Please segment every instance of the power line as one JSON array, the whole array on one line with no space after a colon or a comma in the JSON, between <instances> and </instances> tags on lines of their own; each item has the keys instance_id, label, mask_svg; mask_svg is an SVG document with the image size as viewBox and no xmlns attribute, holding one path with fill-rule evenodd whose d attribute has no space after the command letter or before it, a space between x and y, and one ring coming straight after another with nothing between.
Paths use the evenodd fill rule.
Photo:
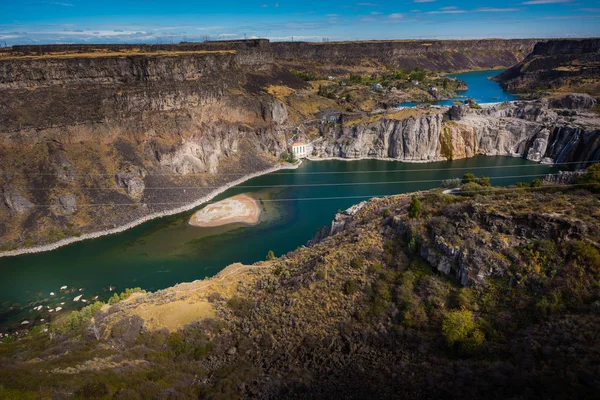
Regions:
<instances>
[{"instance_id":1,"label":"power line","mask_svg":"<svg viewBox=\"0 0 600 400\"><path fill-rule=\"evenodd\" d=\"M373 185L386 184L397 184L428 183L442 182L448 179L448 178L445 179L400 181L366 182L324 183L302 184L260 185L237 185L231 187L233 188L280 188L303 187L343 186ZM173 186L171 187L148 187L143 190L187 190L218 189L223 187L221 186L187 186L177 187ZM492 180L505 179L526 178L559 175L559 173L551 174L543 173L541 174L504 176L488 177ZM84 187L79 190L114 190L117 188L111 187ZM37 188L27 188L27 190L53 190L53 187L39 187ZM461 179L459 178L449 178L452 179Z\"/></svg>"},{"instance_id":2,"label":"power line","mask_svg":"<svg viewBox=\"0 0 600 400\"><path fill-rule=\"evenodd\" d=\"M409 169L383 170L369 170L347 171L324 171L302 172L280 172L278 171L270 173L269 175L317 175L340 174L377 173L423 172L442 171L472 170L489 169L516 168L553 166L570 165L599 162L600 160L581 160L583 161L556 163L498 166L464 167L442 168ZM177 174L172 173L166 174L147 174L144 176L171 176L179 178L184 178L190 176L204 175L215 176L243 176L249 172L229 173L220 173L199 173ZM21 173L16 173L21 176L55 176L55 173L37 173L33 172ZM84 177L88 176L113 177L116 173L109 174L92 173L88 174L76 174L72 176ZM390 159L389 162L403 162L400 160ZM346 161L354 161L351 158Z\"/></svg>"},{"instance_id":3,"label":"power line","mask_svg":"<svg viewBox=\"0 0 600 400\"><path fill-rule=\"evenodd\" d=\"M457 194L474 193L484 193L515 192L526 190L536 190L552 188L561 188L579 186L589 186L592 184L586 183L581 184L568 184L546 185L540 187L504 188L483 187L479 190L461 191ZM387 197L401 195L407 193L399 193L395 194L385 193L387 194L364 195L325 197L292 198L270 199L258 199L262 202L278 202L301 201L328 200L353 199L366 198L374 198ZM98 203L78 204L77 207L93 207L116 206L132 206L139 207L143 205L188 205L193 202L161 202L159 203ZM34 205L34 207L49 207L56 206L56 204L48 205ZM208 201L197 205L213 204L219 201Z\"/></svg>"}]
</instances>

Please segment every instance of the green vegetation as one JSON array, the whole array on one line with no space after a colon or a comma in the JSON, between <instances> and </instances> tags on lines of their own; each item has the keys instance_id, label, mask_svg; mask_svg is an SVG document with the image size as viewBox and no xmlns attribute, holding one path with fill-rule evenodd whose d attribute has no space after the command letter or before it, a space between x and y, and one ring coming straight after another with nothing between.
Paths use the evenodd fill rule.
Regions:
<instances>
[{"instance_id":1,"label":"green vegetation","mask_svg":"<svg viewBox=\"0 0 600 400\"><path fill-rule=\"evenodd\" d=\"M445 315L442 324L442 331L447 343L451 347L458 346L460 350L467 352L472 351L483 343L485 339L485 335L477 326L474 320L473 314L471 311L463 309L464 310L451 311Z\"/></svg>"},{"instance_id":2,"label":"green vegetation","mask_svg":"<svg viewBox=\"0 0 600 400\"><path fill-rule=\"evenodd\" d=\"M362 269L363 265L363 261L362 257L356 257L358 258L354 258L351 262L351 267L354 269Z\"/></svg>"},{"instance_id":3,"label":"green vegetation","mask_svg":"<svg viewBox=\"0 0 600 400\"><path fill-rule=\"evenodd\" d=\"M64 321L60 327L58 328L60 332L64 334L77 331L81 329L88 324L96 312L100 310L104 306L104 302L96 302L92 304L85 307L78 311L74 311L69 314Z\"/></svg>"},{"instance_id":4,"label":"green vegetation","mask_svg":"<svg viewBox=\"0 0 600 400\"><path fill-rule=\"evenodd\" d=\"M299 161L294 157L294 156L286 151L284 151L281 155L280 157L282 161L294 164Z\"/></svg>"},{"instance_id":5,"label":"green vegetation","mask_svg":"<svg viewBox=\"0 0 600 400\"><path fill-rule=\"evenodd\" d=\"M114 293L108 301L108 304L113 305L117 303L122 300L129 298L132 294L136 293L140 293L144 294L147 292L138 287L134 288L128 288L123 292L120 294Z\"/></svg>"},{"instance_id":6,"label":"green vegetation","mask_svg":"<svg viewBox=\"0 0 600 400\"><path fill-rule=\"evenodd\" d=\"M314 81L324 79L312 73L296 70L291 70L292 73L299 78L305 81Z\"/></svg>"},{"instance_id":7,"label":"green vegetation","mask_svg":"<svg viewBox=\"0 0 600 400\"><path fill-rule=\"evenodd\" d=\"M590 166L586 169L586 173L579 178L578 183L583 184L587 184L593 190L598 193L600 193L600 163L597 163Z\"/></svg>"},{"instance_id":8,"label":"green vegetation","mask_svg":"<svg viewBox=\"0 0 600 400\"><path fill-rule=\"evenodd\" d=\"M271 260L275 259L275 255L273 251L271 250L269 250L266 257L266 260Z\"/></svg>"},{"instance_id":9,"label":"green vegetation","mask_svg":"<svg viewBox=\"0 0 600 400\"><path fill-rule=\"evenodd\" d=\"M421 215L422 209L422 205L420 201L415 194L414 196L413 194L411 202L409 206L408 211L409 218L417 218Z\"/></svg>"},{"instance_id":10,"label":"green vegetation","mask_svg":"<svg viewBox=\"0 0 600 400\"><path fill-rule=\"evenodd\" d=\"M392 213L390 209L388 208L387 208L383 210L382 215L384 218L388 218Z\"/></svg>"}]
</instances>

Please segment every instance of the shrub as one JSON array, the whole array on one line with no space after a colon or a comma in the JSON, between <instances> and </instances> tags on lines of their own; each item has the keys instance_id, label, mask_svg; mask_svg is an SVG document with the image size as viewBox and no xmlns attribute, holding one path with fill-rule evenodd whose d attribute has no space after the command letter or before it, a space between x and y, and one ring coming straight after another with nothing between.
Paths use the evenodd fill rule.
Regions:
<instances>
[{"instance_id":1,"label":"shrub","mask_svg":"<svg viewBox=\"0 0 600 400\"><path fill-rule=\"evenodd\" d=\"M78 311L74 311L68 315L59 329L61 333L65 334L69 332L75 331L81 328L87 324L92 318L96 312L102 308L104 304L103 302L97 302L85 307Z\"/></svg>"},{"instance_id":2,"label":"shrub","mask_svg":"<svg viewBox=\"0 0 600 400\"><path fill-rule=\"evenodd\" d=\"M532 181L530 186L534 188L542 187L543 185L543 181L540 179L536 179Z\"/></svg>"},{"instance_id":3,"label":"shrub","mask_svg":"<svg viewBox=\"0 0 600 400\"><path fill-rule=\"evenodd\" d=\"M442 333L449 347L459 346L460 349L465 351L472 350L483 343L485 337L482 331L477 326L474 320L472 312L464 309L460 310L452 311L445 315L442 324Z\"/></svg>"},{"instance_id":4,"label":"shrub","mask_svg":"<svg viewBox=\"0 0 600 400\"><path fill-rule=\"evenodd\" d=\"M460 190L460 193L469 196L484 195L489 194L490 190L490 189L483 187L480 185L474 182L470 182L463 185Z\"/></svg>"},{"instance_id":5,"label":"shrub","mask_svg":"<svg viewBox=\"0 0 600 400\"><path fill-rule=\"evenodd\" d=\"M236 316L244 316L248 314L253 304L249 300L236 296L235 296L228 300L227 304Z\"/></svg>"},{"instance_id":6,"label":"shrub","mask_svg":"<svg viewBox=\"0 0 600 400\"><path fill-rule=\"evenodd\" d=\"M465 184L475 182L476 178L476 177L474 174L470 173L465 173L463 177L463 184Z\"/></svg>"},{"instance_id":7,"label":"shrub","mask_svg":"<svg viewBox=\"0 0 600 400\"><path fill-rule=\"evenodd\" d=\"M600 192L600 163L597 163L590 166L586 169L587 172L578 179L578 183L589 184L592 190L596 192Z\"/></svg>"},{"instance_id":8,"label":"shrub","mask_svg":"<svg viewBox=\"0 0 600 400\"><path fill-rule=\"evenodd\" d=\"M354 258L351 262L351 267L354 269L361 269L363 266L363 259L360 257L356 257L358 258Z\"/></svg>"},{"instance_id":9,"label":"shrub","mask_svg":"<svg viewBox=\"0 0 600 400\"><path fill-rule=\"evenodd\" d=\"M387 209L383 210L382 216L385 218L388 218L392 214L390 209L389 208L385 208Z\"/></svg>"},{"instance_id":10,"label":"shrub","mask_svg":"<svg viewBox=\"0 0 600 400\"><path fill-rule=\"evenodd\" d=\"M271 250L269 250L266 257L266 260L271 260L275 259L275 255L273 251Z\"/></svg>"},{"instance_id":11,"label":"shrub","mask_svg":"<svg viewBox=\"0 0 600 400\"><path fill-rule=\"evenodd\" d=\"M417 195L413 195L411 202L408 208L408 214L409 218L417 218L421 215L422 209L422 205L420 201L416 196Z\"/></svg>"},{"instance_id":12,"label":"shrub","mask_svg":"<svg viewBox=\"0 0 600 400\"><path fill-rule=\"evenodd\" d=\"M476 179L476 183L480 185L480 186L489 187L491 186L490 178L488 177L480 177Z\"/></svg>"},{"instance_id":13,"label":"shrub","mask_svg":"<svg viewBox=\"0 0 600 400\"><path fill-rule=\"evenodd\" d=\"M373 264L375 265L371 265L368 270L369 272L374 274L379 272L382 268L382 265L380 264Z\"/></svg>"},{"instance_id":14,"label":"shrub","mask_svg":"<svg viewBox=\"0 0 600 400\"><path fill-rule=\"evenodd\" d=\"M460 186L461 184L461 179L459 178L451 178L453 179L448 179L443 181L441 186L444 188L448 188L448 189L461 187Z\"/></svg>"},{"instance_id":15,"label":"shrub","mask_svg":"<svg viewBox=\"0 0 600 400\"><path fill-rule=\"evenodd\" d=\"M347 281L344 287L344 293L348 295L352 295L356 293L360 288L359 282L355 280L351 280Z\"/></svg>"}]
</instances>

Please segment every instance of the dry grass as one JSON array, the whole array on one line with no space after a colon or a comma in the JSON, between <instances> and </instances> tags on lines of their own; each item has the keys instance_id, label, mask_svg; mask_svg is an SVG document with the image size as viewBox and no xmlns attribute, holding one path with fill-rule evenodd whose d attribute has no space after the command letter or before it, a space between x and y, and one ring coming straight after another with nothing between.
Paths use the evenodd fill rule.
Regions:
<instances>
[{"instance_id":1,"label":"dry grass","mask_svg":"<svg viewBox=\"0 0 600 400\"><path fill-rule=\"evenodd\" d=\"M282 99L286 98L292 94L296 91L286 86L276 85L269 85L267 88L267 93L268 93L273 96L279 100L284 100Z\"/></svg>"},{"instance_id":2,"label":"dry grass","mask_svg":"<svg viewBox=\"0 0 600 400\"><path fill-rule=\"evenodd\" d=\"M376 122L384 119L391 120L402 120L408 118L415 117L419 117L428 114L440 113L441 111L435 109L429 110L420 109L412 108L406 108L408 109L399 110L386 113L372 114L361 116L346 123L345 126L352 126L356 125Z\"/></svg>"},{"instance_id":3,"label":"dry grass","mask_svg":"<svg viewBox=\"0 0 600 400\"><path fill-rule=\"evenodd\" d=\"M212 305L208 301L187 299L167 303L159 305L149 304L145 304L133 310L131 314L139 315L144 321L146 327L151 330L156 330L166 328L172 331L176 331L181 328L190 323L205 318L215 318L215 311Z\"/></svg>"},{"instance_id":4,"label":"dry grass","mask_svg":"<svg viewBox=\"0 0 600 400\"><path fill-rule=\"evenodd\" d=\"M139 56L162 56L173 57L187 55L229 54L235 54L237 50L204 50L182 51L163 51L145 52L138 49L129 49L122 51L104 51L81 53L57 52L39 55L30 55L11 53L0 53L0 60L32 60L55 59L89 58L114 57Z\"/></svg>"}]
</instances>

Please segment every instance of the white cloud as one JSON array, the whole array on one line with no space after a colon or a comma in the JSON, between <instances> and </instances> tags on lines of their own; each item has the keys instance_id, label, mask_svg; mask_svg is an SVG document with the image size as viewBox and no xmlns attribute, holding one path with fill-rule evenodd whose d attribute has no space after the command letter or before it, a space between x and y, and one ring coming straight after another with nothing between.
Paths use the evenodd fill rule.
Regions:
<instances>
[{"instance_id":1,"label":"white cloud","mask_svg":"<svg viewBox=\"0 0 600 400\"><path fill-rule=\"evenodd\" d=\"M360 2L362 3L357 3L358 6L375 7L381 6L378 4L366 2Z\"/></svg>"},{"instance_id":2,"label":"white cloud","mask_svg":"<svg viewBox=\"0 0 600 400\"><path fill-rule=\"evenodd\" d=\"M573 1L571 0L530 0L528 1L523 2L520 4L529 5L533 5L550 4L569 3Z\"/></svg>"},{"instance_id":3,"label":"white cloud","mask_svg":"<svg viewBox=\"0 0 600 400\"><path fill-rule=\"evenodd\" d=\"M428 14L459 14L467 12L456 7L454 6L449 6L447 7L443 7L436 11L432 11L426 13Z\"/></svg>"},{"instance_id":4,"label":"white cloud","mask_svg":"<svg viewBox=\"0 0 600 400\"><path fill-rule=\"evenodd\" d=\"M382 14L381 12L373 11L375 12L371 12L370 14L375 16L378 15Z\"/></svg>"},{"instance_id":5,"label":"white cloud","mask_svg":"<svg viewBox=\"0 0 600 400\"><path fill-rule=\"evenodd\" d=\"M73 7L73 4L60 2L49 2L51 3L47 3L49 4L61 6L66 7Z\"/></svg>"},{"instance_id":6,"label":"white cloud","mask_svg":"<svg viewBox=\"0 0 600 400\"><path fill-rule=\"evenodd\" d=\"M496 8L486 7L482 7L474 10L476 12L513 12L520 11L520 9L518 8Z\"/></svg>"},{"instance_id":7,"label":"white cloud","mask_svg":"<svg viewBox=\"0 0 600 400\"><path fill-rule=\"evenodd\" d=\"M578 11L588 12L597 13L595 12L600 12L600 8L580 8L582 9L578 9Z\"/></svg>"},{"instance_id":8,"label":"white cloud","mask_svg":"<svg viewBox=\"0 0 600 400\"><path fill-rule=\"evenodd\" d=\"M413 3L427 3L434 2L437 0L413 0Z\"/></svg>"},{"instance_id":9,"label":"white cloud","mask_svg":"<svg viewBox=\"0 0 600 400\"><path fill-rule=\"evenodd\" d=\"M326 14L327 17L333 17L331 18L339 17L339 14L338 14L332 13L334 14Z\"/></svg>"},{"instance_id":10,"label":"white cloud","mask_svg":"<svg viewBox=\"0 0 600 400\"><path fill-rule=\"evenodd\" d=\"M389 15L390 20L391 19L396 19L394 20L401 19L405 16L401 13L393 13Z\"/></svg>"}]
</instances>

